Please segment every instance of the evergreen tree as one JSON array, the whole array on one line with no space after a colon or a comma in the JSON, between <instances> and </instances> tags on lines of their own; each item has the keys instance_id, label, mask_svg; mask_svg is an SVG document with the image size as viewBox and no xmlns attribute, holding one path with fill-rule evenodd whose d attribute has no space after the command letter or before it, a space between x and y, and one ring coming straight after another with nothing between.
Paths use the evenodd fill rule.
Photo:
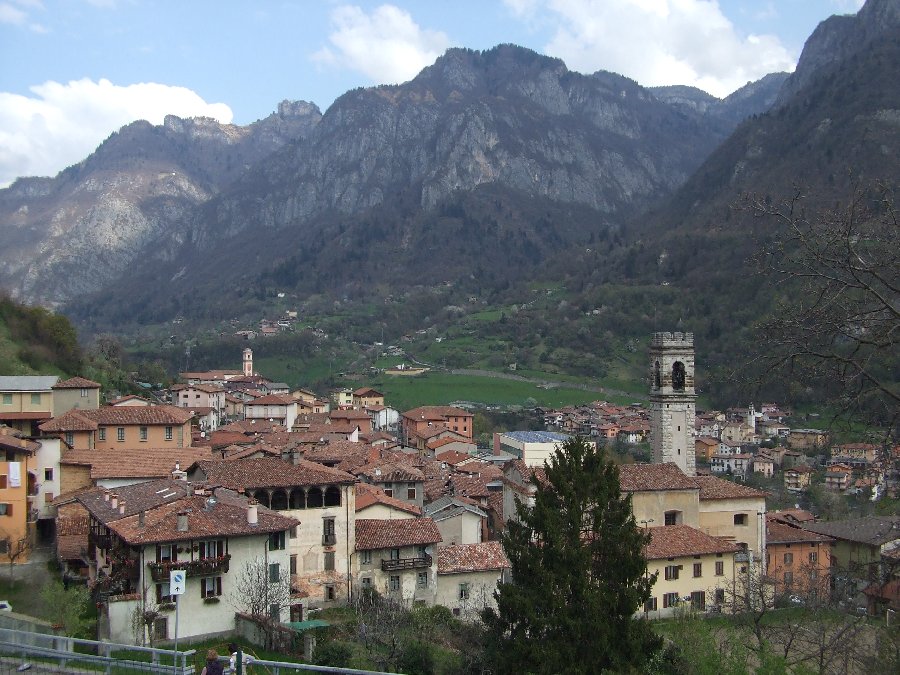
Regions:
<instances>
[{"instance_id":1,"label":"evergreen tree","mask_svg":"<svg viewBox=\"0 0 900 675\"><path fill-rule=\"evenodd\" d=\"M643 549L650 537L639 528L632 513L630 496L621 494L618 467L606 457L605 450L576 437L564 443L545 465L546 483L533 479L536 489L533 508L520 503L516 506L519 522L510 521L501 541L511 564L512 582L501 584L496 592L497 610L487 609L483 618L491 634L497 672L524 673L578 673L625 672L639 667L662 646L646 620L635 617L635 613L648 598L655 578L647 575Z\"/></svg>"}]
</instances>

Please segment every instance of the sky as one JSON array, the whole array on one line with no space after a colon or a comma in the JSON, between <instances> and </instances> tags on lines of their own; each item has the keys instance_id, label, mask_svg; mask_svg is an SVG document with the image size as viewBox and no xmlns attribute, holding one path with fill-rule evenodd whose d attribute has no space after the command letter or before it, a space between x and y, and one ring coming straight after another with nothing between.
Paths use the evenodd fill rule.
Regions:
<instances>
[{"instance_id":1,"label":"sky","mask_svg":"<svg viewBox=\"0 0 900 675\"><path fill-rule=\"evenodd\" d=\"M0 188L22 175L53 175L88 156L110 133L139 118L159 125L166 114L213 117L223 123L248 124L273 112L281 100L306 100L317 104L323 112L347 89L408 81L451 47L485 50L502 43L514 43L563 60L569 69L584 73L606 70L623 74L646 86L670 84L694 85L720 98L770 72L793 70L804 43L820 21L833 14L856 13L863 0L386 0L380 2L331 0L0 0Z\"/></svg>"}]
</instances>

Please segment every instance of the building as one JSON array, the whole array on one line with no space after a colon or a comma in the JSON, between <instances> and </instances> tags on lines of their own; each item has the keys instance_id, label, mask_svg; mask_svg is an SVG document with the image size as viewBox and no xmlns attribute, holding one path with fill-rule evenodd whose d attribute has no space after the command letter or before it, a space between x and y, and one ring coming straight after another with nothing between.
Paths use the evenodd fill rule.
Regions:
<instances>
[{"instance_id":1,"label":"building","mask_svg":"<svg viewBox=\"0 0 900 675\"><path fill-rule=\"evenodd\" d=\"M298 414L298 408L296 400L289 395L269 394L244 403L244 419L249 420L264 420L274 422L291 430Z\"/></svg>"},{"instance_id":2,"label":"building","mask_svg":"<svg viewBox=\"0 0 900 675\"><path fill-rule=\"evenodd\" d=\"M824 448L827 444L828 440L828 433L821 430L813 429L791 429L788 435L788 443L792 449L799 450L808 450Z\"/></svg>"},{"instance_id":3,"label":"building","mask_svg":"<svg viewBox=\"0 0 900 675\"><path fill-rule=\"evenodd\" d=\"M803 527L811 532L826 535L834 539L832 550L832 573L838 586L843 582L848 582L857 591L861 591L869 582L883 581L888 570L885 564L885 556L900 550L900 515L892 516L876 516L827 522L805 523Z\"/></svg>"},{"instance_id":4,"label":"building","mask_svg":"<svg viewBox=\"0 0 900 675\"><path fill-rule=\"evenodd\" d=\"M89 540L90 578L101 590L101 637L122 644L144 643L139 632L135 635L132 619L134 612L152 608L159 612L150 629L155 639L168 640L174 638L174 600L169 583L171 570L186 571L186 590L179 598L178 638L201 638L234 633L236 608L231 607L240 577L248 565L265 566L269 579L276 580L288 572L289 558L284 542L288 531L299 524L296 520L254 504L230 490L193 488L184 481L162 480L120 488L115 496L103 488L84 493L76 498L89 514ZM288 616L288 607L277 606L273 609L284 621Z\"/></svg>"},{"instance_id":5,"label":"building","mask_svg":"<svg viewBox=\"0 0 900 675\"><path fill-rule=\"evenodd\" d=\"M82 377L74 377L67 380L60 381L52 386L53 416L57 416L70 409L96 409L100 407L100 384Z\"/></svg>"},{"instance_id":6,"label":"building","mask_svg":"<svg viewBox=\"0 0 900 675\"><path fill-rule=\"evenodd\" d=\"M427 605L435 604L437 577L436 545L441 541L441 536L434 522L429 518L399 520L376 520L360 519L356 521L356 571L360 592L372 589L379 593L408 603L421 602Z\"/></svg>"},{"instance_id":7,"label":"building","mask_svg":"<svg viewBox=\"0 0 900 675\"><path fill-rule=\"evenodd\" d=\"M844 464L835 464L827 467L824 478L824 484L826 489L837 492L841 492L845 491L850 487L853 474L853 470L851 466Z\"/></svg>"},{"instance_id":8,"label":"building","mask_svg":"<svg viewBox=\"0 0 900 675\"><path fill-rule=\"evenodd\" d=\"M544 431L508 431L510 432L494 433L494 453L504 452L524 461L527 466L541 467L561 445L572 437L568 435L556 432Z\"/></svg>"},{"instance_id":9,"label":"building","mask_svg":"<svg viewBox=\"0 0 900 675\"><path fill-rule=\"evenodd\" d=\"M450 495L445 495L425 506L424 515L431 518L437 526L442 538L439 548L450 546L468 544L478 544L487 539L488 525L488 514L469 498Z\"/></svg>"},{"instance_id":10,"label":"building","mask_svg":"<svg viewBox=\"0 0 900 675\"><path fill-rule=\"evenodd\" d=\"M422 516L422 509L406 502L387 495L382 488L359 482L356 486L356 519L370 519L383 520L416 518Z\"/></svg>"},{"instance_id":11,"label":"building","mask_svg":"<svg viewBox=\"0 0 900 675\"><path fill-rule=\"evenodd\" d=\"M212 408L220 414L224 414L226 391L222 386L210 384L177 384L172 386L173 403L179 407L188 408Z\"/></svg>"},{"instance_id":12,"label":"building","mask_svg":"<svg viewBox=\"0 0 900 675\"><path fill-rule=\"evenodd\" d=\"M248 348L244 348L242 354L242 372L244 377L251 377L254 375L253 364L253 356L252 349Z\"/></svg>"},{"instance_id":13,"label":"building","mask_svg":"<svg viewBox=\"0 0 900 675\"><path fill-rule=\"evenodd\" d=\"M23 437L23 432L7 427L0 427L0 448L6 460L0 467L0 560L21 563L27 562L34 543L34 530L38 515L36 501L38 497L35 458L40 444Z\"/></svg>"},{"instance_id":14,"label":"building","mask_svg":"<svg viewBox=\"0 0 900 675\"><path fill-rule=\"evenodd\" d=\"M808 489L814 470L807 466L800 465L784 470L784 482L786 490L798 492Z\"/></svg>"},{"instance_id":15,"label":"building","mask_svg":"<svg viewBox=\"0 0 900 675\"><path fill-rule=\"evenodd\" d=\"M60 379L56 376L0 376L0 423L31 436L38 436L38 425L53 417L53 387Z\"/></svg>"},{"instance_id":16,"label":"building","mask_svg":"<svg viewBox=\"0 0 900 675\"><path fill-rule=\"evenodd\" d=\"M644 604L643 612L649 619L673 616L678 608L684 606L703 612L714 606L721 608L727 602L726 591L734 586L736 575L735 558L740 549L735 545L686 525L649 528L651 539L645 550L650 575L656 574L656 581L651 590L651 598Z\"/></svg>"},{"instance_id":17,"label":"building","mask_svg":"<svg viewBox=\"0 0 900 675\"><path fill-rule=\"evenodd\" d=\"M830 584L832 538L788 523L773 514L766 517L766 565L767 575L774 583L776 596L796 594L806 598L826 598Z\"/></svg>"},{"instance_id":18,"label":"building","mask_svg":"<svg viewBox=\"0 0 900 675\"><path fill-rule=\"evenodd\" d=\"M304 594L303 609L319 608L351 600L351 560L355 545L355 477L345 472L301 459L289 462L273 457L197 462L187 470L190 480L215 484L252 496L261 505L300 521L299 525L288 534L287 547L293 584Z\"/></svg>"},{"instance_id":19,"label":"building","mask_svg":"<svg viewBox=\"0 0 900 675\"><path fill-rule=\"evenodd\" d=\"M436 427L442 427L454 432L463 437L471 440L473 436L473 414L457 407L451 406L423 406L403 413L401 419L401 438L406 445L423 449L427 432Z\"/></svg>"},{"instance_id":20,"label":"building","mask_svg":"<svg viewBox=\"0 0 900 675\"><path fill-rule=\"evenodd\" d=\"M438 579L435 603L450 608L453 614L465 620L478 620L481 612L486 608L496 608L494 592L510 568L510 564L499 541L452 545L439 548L437 569Z\"/></svg>"},{"instance_id":21,"label":"building","mask_svg":"<svg viewBox=\"0 0 900 675\"><path fill-rule=\"evenodd\" d=\"M653 334L650 345L650 406L653 459L655 463L674 462L688 476L696 475L695 452L693 434L695 424L694 351L693 333L675 333L662 332Z\"/></svg>"},{"instance_id":22,"label":"building","mask_svg":"<svg viewBox=\"0 0 900 675\"><path fill-rule=\"evenodd\" d=\"M191 425L192 413L171 405L152 406L104 406L95 410L83 409L73 409L40 425L41 434L59 436L70 448L104 450L145 447L156 448L181 448L191 446Z\"/></svg>"},{"instance_id":23,"label":"building","mask_svg":"<svg viewBox=\"0 0 900 675\"><path fill-rule=\"evenodd\" d=\"M371 387L362 387L352 392L352 405L356 408L366 408L370 406L385 406L385 398L383 393Z\"/></svg>"}]
</instances>

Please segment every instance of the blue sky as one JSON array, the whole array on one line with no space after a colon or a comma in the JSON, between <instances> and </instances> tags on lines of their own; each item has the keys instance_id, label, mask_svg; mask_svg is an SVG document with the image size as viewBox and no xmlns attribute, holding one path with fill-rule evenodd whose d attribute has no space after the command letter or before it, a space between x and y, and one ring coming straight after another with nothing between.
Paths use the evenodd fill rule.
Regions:
<instances>
[{"instance_id":1,"label":"blue sky","mask_svg":"<svg viewBox=\"0 0 900 675\"><path fill-rule=\"evenodd\" d=\"M243 125L270 114L282 99L314 101L323 111L341 94L354 87L407 81L452 45L484 50L500 43L516 43L563 59L570 69L585 72L611 69L646 85L691 84L720 97L769 72L792 69L804 43L819 22L832 14L857 12L862 0L395 0L388 2L311 0L0 0L0 188L20 175L51 175L88 155L109 133L138 118L160 123L165 114L210 116Z\"/></svg>"}]
</instances>

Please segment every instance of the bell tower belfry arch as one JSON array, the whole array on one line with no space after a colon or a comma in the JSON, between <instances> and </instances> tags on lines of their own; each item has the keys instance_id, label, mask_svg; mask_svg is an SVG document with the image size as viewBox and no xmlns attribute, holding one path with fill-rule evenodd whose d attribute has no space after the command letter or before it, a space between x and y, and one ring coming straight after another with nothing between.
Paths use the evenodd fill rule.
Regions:
<instances>
[{"instance_id":1,"label":"bell tower belfry arch","mask_svg":"<svg viewBox=\"0 0 900 675\"><path fill-rule=\"evenodd\" d=\"M693 333L667 332L653 333L649 349L651 433L654 463L676 463L689 477L696 474L694 441L695 407L696 397L694 379L695 371Z\"/></svg>"}]
</instances>

